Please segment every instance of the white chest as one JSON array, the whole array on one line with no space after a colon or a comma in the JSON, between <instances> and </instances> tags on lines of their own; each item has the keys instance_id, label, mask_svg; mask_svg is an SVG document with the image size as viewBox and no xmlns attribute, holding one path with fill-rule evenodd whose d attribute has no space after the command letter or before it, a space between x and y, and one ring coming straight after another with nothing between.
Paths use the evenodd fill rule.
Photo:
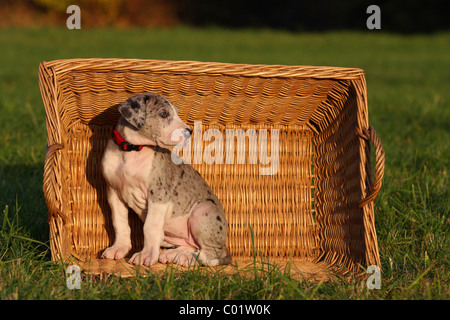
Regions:
<instances>
[{"instance_id":1,"label":"white chest","mask_svg":"<svg viewBox=\"0 0 450 320\"><path fill-rule=\"evenodd\" d=\"M147 210L149 181L154 155L154 151L149 148L145 148L138 152L133 152L126 153L106 149L102 162L102 168L104 176L108 184L115 190L119 197L123 201L140 216Z\"/></svg>"}]
</instances>

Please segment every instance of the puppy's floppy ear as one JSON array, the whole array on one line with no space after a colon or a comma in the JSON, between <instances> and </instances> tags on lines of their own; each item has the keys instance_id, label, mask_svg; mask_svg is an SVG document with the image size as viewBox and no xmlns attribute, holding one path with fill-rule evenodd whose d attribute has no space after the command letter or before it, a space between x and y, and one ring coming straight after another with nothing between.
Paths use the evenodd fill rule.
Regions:
<instances>
[{"instance_id":1,"label":"puppy's floppy ear","mask_svg":"<svg viewBox=\"0 0 450 320\"><path fill-rule=\"evenodd\" d=\"M127 121L136 128L140 129L144 126L145 122L146 114L146 105L149 98L146 94L143 94L131 97L121 104L119 105L118 110Z\"/></svg>"}]
</instances>

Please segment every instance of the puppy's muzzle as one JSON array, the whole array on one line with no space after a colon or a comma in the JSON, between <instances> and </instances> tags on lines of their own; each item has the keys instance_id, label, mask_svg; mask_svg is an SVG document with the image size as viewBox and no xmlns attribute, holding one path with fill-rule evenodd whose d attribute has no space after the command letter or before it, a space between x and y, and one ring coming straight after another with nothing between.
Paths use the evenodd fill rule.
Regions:
<instances>
[{"instance_id":1,"label":"puppy's muzzle","mask_svg":"<svg viewBox=\"0 0 450 320\"><path fill-rule=\"evenodd\" d=\"M183 140L182 145L184 146L188 145L190 141L190 137L191 137L193 131L189 128L185 128L187 129L184 129L182 133L183 135Z\"/></svg>"},{"instance_id":2,"label":"puppy's muzzle","mask_svg":"<svg viewBox=\"0 0 450 320\"><path fill-rule=\"evenodd\" d=\"M193 131L189 128L182 128L184 129L179 129L175 130L172 134L172 141L177 141L178 143L178 147L183 147L189 144L190 142L190 138Z\"/></svg>"},{"instance_id":3,"label":"puppy's muzzle","mask_svg":"<svg viewBox=\"0 0 450 320\"><path fill-rule=\"evenodd\" d=\"M185 139L190 139L190 137L192 134L193 130L189 128L188 128L184 130L183 135Z\"/></svg>"},{"instance_id":4,"label":"puppy's muzzle","mask_svg":"<svg viewBox=\"0 0 450 320\"><path fill-rule=\"evenodd\" d=\"M182 135L183 133L183 144L182 142L183 147L189 144L190 142L190 140L193 130L189 128L185 128L187 129L184 129Z\"/></svg>"}]
</instances>

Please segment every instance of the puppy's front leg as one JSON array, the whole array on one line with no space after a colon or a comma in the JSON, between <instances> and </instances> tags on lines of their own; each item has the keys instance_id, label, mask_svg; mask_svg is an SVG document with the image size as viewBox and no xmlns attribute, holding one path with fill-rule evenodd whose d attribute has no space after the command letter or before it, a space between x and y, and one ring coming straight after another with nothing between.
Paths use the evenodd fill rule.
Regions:
<instances>
[{"instance_id":1,"label":"puppy's front leg","mask_svg":"<svg viewBox=\"0 0 450 320\"><path fill-rule=\"evenodd\" d=\"M146 266L150 266L157 262L159 256L161 243L163 242L164 236L164 227L165 217L168 211L170 204L168 203L155 203L149 200L148 211L143 227L144 239L144 245L142 251L133 255L129 262L136 265L142 264Z\"/></svg>"},{"instance_id":2,"label":"puppy's front leg","mask_svg":"<svg viewBox=\"0 0 450 320\"><path fill-rule=\"evenodd\" d=\"M113 225L115 232L115 240L113 245L105 250L102 255L102 258L111 259L117 260L123 258L129 251L131 247L130 227L128 221L128 208L123 201L121 201L114 189L108 186L107 193L107 199L111 209L112 213L112 219Z\"/></svg>"}]
</instances>

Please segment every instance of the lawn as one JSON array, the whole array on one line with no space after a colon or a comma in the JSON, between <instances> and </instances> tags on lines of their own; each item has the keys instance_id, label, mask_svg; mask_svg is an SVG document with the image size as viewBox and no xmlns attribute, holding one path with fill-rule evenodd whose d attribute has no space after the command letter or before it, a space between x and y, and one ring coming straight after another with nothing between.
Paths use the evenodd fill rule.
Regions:
<instances>
[{"instance_id":1,"label":"lawn","mask_svg":"<svg viewBox=\"0 0 450 320\"><path fill-rule=\"evenodd\" d=\"M0 299L450 299L449 234L450 88L450 33L402 36L377 32L361 32L294 33L266 30L195 29L181 27L172 29L115 29L69 30L62 28L22 29L0 29L1 56L0 67ZM213 61L238 63L339 66L364 68L367 80L370 124L376 129L386 151L386 168L382 190L375 203L376 223L382 266L382 281L380 290L368 290L363 282L357 279L337 279L324 283L312 283L293 280L288 275L269 270L265 276L249 278L237 275L228 278L213 274L203 275L199 270L180 274L171 272L145 278L120 279L113 277L83 277L82 290L67 290L65 267L49 261L46 207L42 190L42 179L46 142L45 113L38 86L38 66L41 61L74 58L101 57Z\"/></svg>"}]
</instances>

